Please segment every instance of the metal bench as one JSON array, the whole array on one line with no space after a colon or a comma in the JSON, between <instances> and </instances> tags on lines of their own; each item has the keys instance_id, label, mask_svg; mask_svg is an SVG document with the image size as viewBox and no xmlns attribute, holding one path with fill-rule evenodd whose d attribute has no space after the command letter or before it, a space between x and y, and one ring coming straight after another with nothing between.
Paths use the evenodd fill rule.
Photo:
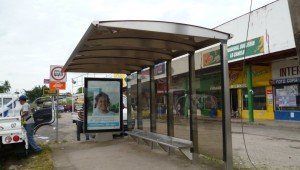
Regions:
<instances>
[{"instance_id":1,"label":"metal bench","mask_svg":"<svg viewBox=\"0 0 300 170\"><path fill-rule=\"evenodd\" d=\"M153 144L155 143L159 146L165 151L169 153L170 153L170 148L172 148L177 149L189 159L192 160L192 154L189 149L193 147L193 145L192 141L186 140L164 135L151 132L147 132L142 130L136 129L133 130L124 132L126 133L134 139L137 139L138 144L139 143L139 139L141 139L147 144L151 146L151 149L153 149Z\"/></svg>"}]
</instances>

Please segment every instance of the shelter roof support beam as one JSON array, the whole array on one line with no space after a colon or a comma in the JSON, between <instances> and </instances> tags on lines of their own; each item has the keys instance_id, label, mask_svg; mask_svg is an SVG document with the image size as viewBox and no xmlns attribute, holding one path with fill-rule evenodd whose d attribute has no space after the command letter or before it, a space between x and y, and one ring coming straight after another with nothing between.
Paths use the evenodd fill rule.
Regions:
<instances>
[{"instance_id":1,"label":"shelter roof support beam","mask_svg":"<svg viewBox=\"0 0 300 170\"><path fill-rule=\"evenodd\" d=\"M168 136L174 136L174 124L173 107L173 95L171 90L172 82L172 74L171 61L167 61L166 66L166 70L167 88L167 123L167 132Z\"/></svg>"},{"instance_id":2,"label":"shelter roof support beam","mask_svg":"<svg viewBox=\"0 0 300 170\"><path fill-rule=\"evenodd\" d=\"M144 59L126 58L121 58L123 57L118 58L114 57L115 58L107 57L89 57L85 56L82 58L77 58L73 60L77 61L80 60L80 62L86 63L90 62L91 63L103 64L112 63L121 63L125 65L131 65L133 63L138 66L153 66L156 64L152 61L144 60Z\"/></svg>"},{"instance_id":3,"label":"shelter roof support beam","mask_svg":"<svg viewBox=\"0 0 300 170\"><path fill-rule=\"evenodd\" d=\"M83 51L79 52L76 58L79 57L89 56L98 57L109 57L128 58L142 59L149 60L155 60L159 59L164 60L171 60L173 57L171 55L159 53L159 52L146 51L140 50L127 50L120 49L116 50L99 50L87 51Z\"/></svg>"},{"instance_id":4,"label":"shelter roof support beam","mask_svg":"<svg viewBox=\"0 0 300 170\"><path fill-rule=\"evenodd\" d=\"M223 139L223 159L225 163L225 170L229 170L233 169L233 165L232 146L231 123L230 101L229 80L228 57L227 59L227 41L223 41L220 46L221 61L222 71L221 69L222 77L222 92L223 98L222 119Z\"/></svg>"},{"instance_id":5,"label":"shelter roof support beam","mask_svg":"<svg viewBox=\"0 0 300 170\"><path fill-rule=\"evenodd\" d=\"M89 40L85 43L85 45L90 46L112 46L127 47L142 48L146 46L151 49L152 48L157 49L176 50L181 50L189 52L195 51L196 50L195 47L188 45L180 43L163 40L150 39L140 38L119 38L107 39L109 38L105 39Z\"/></svg>"},{"instance_id":6,"label":"shelter roof support beam","mask_svg":"<svg viewBox=\"0 0 300 170\"><path fill-rule=\"evenodd\" d=\"M156 110L156 91L155 87L154 70L154 66L150 67L150 126L151 132L156 132L156 113L157 115Z\"/></svg>"},{"instance_id":7,"label":"shelter roof support beam","mask_svg":"<svg viewBox=\"0 0 300 170\"><path fill-rule=\"evenodd\" d=\"M192 53L188 55L189 73L189 91L190 117L190 139L193 143L193 147L191 150L191 151L193 154L193 160L198 160L198 149L199 151L198 144L198 133L197 114L197 105L196 90L194 86L195 76L195 55L196 54Z\"/></svg>"}]
</instances>

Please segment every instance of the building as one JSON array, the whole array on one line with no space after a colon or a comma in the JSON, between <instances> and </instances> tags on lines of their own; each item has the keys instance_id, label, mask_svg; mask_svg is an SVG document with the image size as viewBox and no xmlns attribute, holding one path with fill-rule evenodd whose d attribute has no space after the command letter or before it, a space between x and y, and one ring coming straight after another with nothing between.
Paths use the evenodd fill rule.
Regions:
<instances>
[{"instance_id":1,"label":"building","mask_svg":"<svg viewBox=\"0 0 300 170\"><path fill-rule=\"evenodd\" d=\"M230 90L232 115L247 118L274 120L300 120L300 88L299 84L300 80L300 70L299 65L300 61L297 56L293 30L289 8L287 0L279 0L222 24L214 29L221 31L228 32L234 35L228 42L228 47L227 52L230 65ZM221 73L216 69L220 64L220 50L218 45L205 49L197 52L195 57L196 69L196 83L198 99L198 115L211 116L212 110L216 110L217 116L220 116L221 100ZM172 61L173 72L172 85L174 113L188 117L188 107L186 93L188 89L187 73L188 69L187 63L187 57L183 56L182 58ZM158 112L162 112L160 108L166 103L164 95L165 87L165 68L164 63L157 66L161 72L155 74L157 93L157 102ZM144 70L141 77L146 98L149 91L149 82L147 85L149 71ZM129 84L135 89L136 82L131 81ZM250 15L249 28L247 32L249 15ZM136 78L132 75L131 80ZM147 103L145 107L147 110Z\"/></svg>"}]
</instances>

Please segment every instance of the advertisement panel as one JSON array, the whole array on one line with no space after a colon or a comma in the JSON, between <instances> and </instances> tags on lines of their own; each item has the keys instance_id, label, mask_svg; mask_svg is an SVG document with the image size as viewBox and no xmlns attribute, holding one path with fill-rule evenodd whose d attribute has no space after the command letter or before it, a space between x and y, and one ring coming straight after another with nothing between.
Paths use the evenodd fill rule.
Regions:
<instances>
[{"instance_id":1,"label":"advertisement panel","mask_svg":"<svg viewBox=\"0 0 300 170\"><path fill-rule=\"evenodd\" d=\"M95 78L85 78L85 99L84 106L85 113L84 126L86 132L104 132L117 131L121 131L123 126L122 122L123 118L122 109L122 79Z\"/></svg>"},{"instance_id":2,"label":"advertisement panel","mask_svg":"<svg viewBox=\"0 0 300 170\"><path fill-rule=\"evenodd\" d=\"M43 95L57 95L58 94L58 90L50 90L49 88L45 87L43 87Z\"/></svg>"},{"instance_id":3,"label":"advertisement panel","mask_svg":"<svg viewBox=\"0 0 300 170\"><path fill-rule=\"evenodd\" d=\"M247 44L245 41L237 44L232 45L227 48L227 53L228 61L231 62L243 59L243 57L250 58L264 53L264 37L262 36L247 41ZM218 65L220 64L220 51L219 46L217 46L202 52L202 66L203 68Z\"/></svg>"},{"instance_id":4,"label":"advertisement panel","mask_svg":"<svg viewBox=\"0 0 300 170\"><path fill-rule=\"evenodd\" d=\"M288 85L290 86L285 86L281 89L276 89L276 106L279 107L295 107L297 106L297 102L298 89L298 85Z\"/></svg>"},{"instance_id":5,"label":"advertisement panel","mask_svg":"<svg viewBox=\"0 0 300 170\"><path fill-rule=\"evenodd\" d=\"M66 88L66 82L50 82L49 85L49 89L52 90L65 90Z\"/></svg>"}]
</instances>

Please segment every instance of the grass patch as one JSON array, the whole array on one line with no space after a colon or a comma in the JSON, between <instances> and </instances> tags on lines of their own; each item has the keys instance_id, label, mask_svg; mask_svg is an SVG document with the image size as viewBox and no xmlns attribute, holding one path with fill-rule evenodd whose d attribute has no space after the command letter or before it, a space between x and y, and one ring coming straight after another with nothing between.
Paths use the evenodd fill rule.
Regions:
<instances>
[{"instance_id":1,"label":"grass patch","mask_svg":"<svg viewBox=\"0 0 300 170\"><path fill-rule=\"evenodd\" d=\"M54 167L52 157L52 151L49 145L41 144L40 145L43 150L40 154L33 155L28 157L29 158L22 160L27 163L22 165L24 165L25 166L21 168L27 170L34 170L45 169L50 170L54 169Z\"/></svg>"}]
</instances>

